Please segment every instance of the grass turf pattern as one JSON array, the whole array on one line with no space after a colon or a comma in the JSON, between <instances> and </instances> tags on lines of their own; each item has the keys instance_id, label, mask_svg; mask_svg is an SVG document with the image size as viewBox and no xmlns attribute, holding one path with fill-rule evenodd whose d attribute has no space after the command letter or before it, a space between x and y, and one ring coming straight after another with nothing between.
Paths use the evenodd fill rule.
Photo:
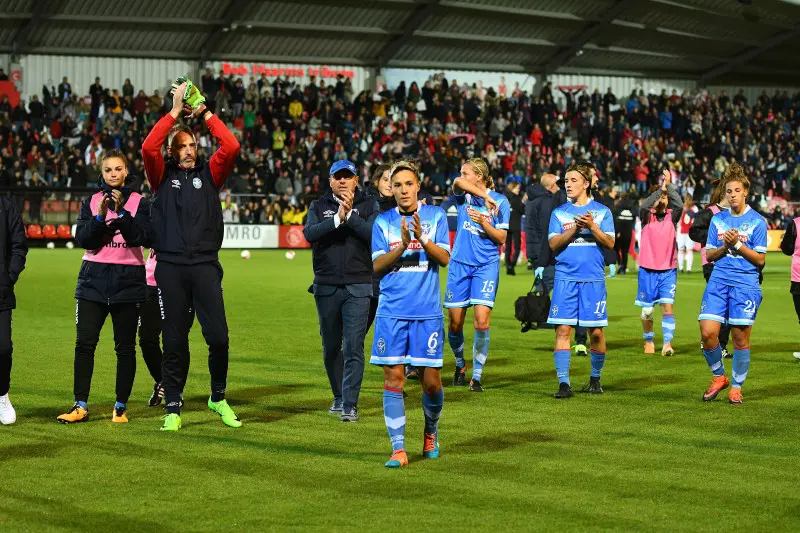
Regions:
<instances>
[{"instance_id":1,"label":"grass turf pattern","mask_svg":"<svg viewBox=\"0 0 800 533\"><path fill-rule=\"evenodd\" d=\"M18 308L14 315L14 366L10 396L18 412L18 423L0 429L0 527L4 531L367 531L458 530L597 531L800 531L800 363L791 357L799 331L789 292L789 258L768 254L763 301L752 337L752 360L740 407L727 404L727 390L712 404L700 401L711 375L699 349L698 311L705 284L701 272L679 276L675 310L677 325L674 358L643 355L635 272L608 281L608 353L601 397L579 393L568 401L554 401L553 331L521 332L513 314L513 300L530 288L531 274L519 267L517 277L501 276L482 395L449 386L455 361L445 345L445 402L440 425L441 459L421 460L423 421L419 383L408 383L406 443L411 466L399 471L382 467L392 452L382 416L382 373L367 364L357 424L343 424L327 412L331 399L323 365L314 300L306 291L312 279L311 252L300 252L289 262L282 251L254 251L251 261L242 261L238 251L223 251L224 291L232 344L227 398L245 424L241 429L227 428L205 406L208 396L207 351L196 322L191 335L192 360L180 433L160 433L162 409L145 407L153 384L137 349L137 377L129 408L130 424L113 425L115 359L110 317L98 345L87 423L63 427L54 420L72 404L75 286L81 256L77 250L36 250L30 252L27 268L17 286ZM589 380L589 358L573 357L571 376L576 391ZM471 312L467 319L465 352L471 370ZM661 345L660 313L655 318L657 352Z\"/></svg>"}]
</instances>

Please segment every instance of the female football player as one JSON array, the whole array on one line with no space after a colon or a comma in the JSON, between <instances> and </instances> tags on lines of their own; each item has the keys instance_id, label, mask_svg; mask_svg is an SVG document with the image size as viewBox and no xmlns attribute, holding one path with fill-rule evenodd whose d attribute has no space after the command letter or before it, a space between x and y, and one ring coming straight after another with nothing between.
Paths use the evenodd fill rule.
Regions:
<instances>
[{"instance_id":1,"label":"female football player","mask_svg":"<svg viewBox=\"0 0 800 533\"><path fill-rule=\"evenodd\" d=\"M759 274L765 263L767 240L767 227L764 218L748 206L746 201L749 193L750 181L739 164L733 162L723 174L723 182L730 209L715 214L711 221L706 243L708 261L715 263L703 297L699 317L699 322L703 345L703 353L713 374L712 384L703 395L703 401L713 401L721 391L732 385L729 395L729 403L734 404L743 404L741 389L747 374L750 358L750 336L762 297L759 281ZM734 348L732 367L732 384L726 375L718 336L721 325L727 323L731 326Z\"/></svg>"},{"instance_id":2,"label":"female football player","mask_svg":"<svg viewBox=\"0 0 800 533\"><path fill-rule=\"evenodd\" d=\"M556 325L556 337L554 360L560 389L553 396L558 399L569 398L573 395L569 379L570 353L570 341L573 328L579 325L588 327L590 339L590 355L592 368L588 391L594 394L602 393L600 374L605 362L606 344L603 328L608 325L606 306L607 302L604 272L605 261L603 249L613 249L615 233L611 211L600 203L590 199L593 167L586 162L577 162L570 165L565 176L566 195L570 201L556 208L551 215L548 234L549 245L556 256L555 284L548 323Z\"/></svg>"},{"instance_id":3,"label":"female football player","mask_svg":"<svg viewBox=\"0 0 800 533\"><path fill-rule=\"evenodd\" d=\"M709 280L714 267L714 263L708 261L707 256L706 243L711 220L714 215L729 208L725 194L725 185L720 178L713 183L712 192L710 197L710 201L706 208L698 213L695 217L689 232L690 239L701 244L701 252L702 266L704 278L707 284ZM730 333L730 327L727 323L721 325L718 337L720 344L723 358L731 358L727 348Z\"/></svg>"},{"instance_id":4,"label":"female football player","mask_svg":"<svg viewBox=\"0 0 800 533\"><path fill-rule=\"evenodd\" d=\"M473 322L475 334L473 348L473 371L468 390L475 392L483 392L482 373L487 358L490 340L490 317L499 283L499 247L505 243L510 220L510 204L505 196L494 191L494 183L486 163L478 157L467 161L461 168L461 176L454 180L453 187L458 207L457 229L451 264L449 268L444 307L448 309L449 315L448 341L456 359L453 385L464 385L466 369L463 329L467 308L473 305Z\"/></svg>"},{"instance_id":5,"label":"female football player","mask_svg":"<svg viewBox=\"0 0 800 533\"><path fill-rule=\"evenodd\" d=\"M438 423L443 404L443 390L441 381L443 322L439 278L439 268L447 265L450 259L450 245L446 214L440 207L423 204L417 200L420 187L419 170L413 162L403 161L394 164L390 172L392 188L398 207L378 215L373 226L372 241L372 258L375 272L383 275L375 324L371 364L383 367L384 379L383 405L385 420L394 452L385 466L398 469L409 464L404 443L405 415L403 388L405 384L404 365L411 364L417 369L423 392L422 402L425 418L423 457L433 459L439 456Z\"/></svg>"},{"instance_id":6,"label":"female football player","mask_svg":"<svg viewBox=\"0 0 800 533\"><path fill-rule=\"evenodd\" d=\"M132 388L135 375L135 345L140 303L145 300L146 288L144 260L142 247L149 240L150 201L124 186L128 173L127 160L120 150L112 149L102 154L102 176L101 191L83 201L75 235L77 242L86 250L78 277L76 292L76 323L77 335L74 364L74 406L56 419L62 423L86 422L89 414L87 405L93 371L95 350L103 324L110 313L112 320L117 358L116 401L112 414L112 422L127 423L126 407Z\"/></svg>"},{"instance_id":7,"label":"female football player","mask_svg":"<svg viewBox=\"0 0 800 533\"><path fill-rule=\"evenodd\" d=\"M641 207L640 217L642 228L641 232L637 297L634 304L642 308L641 315L644 340L644 354L655 354L653 318L655 305L660 304L662 313L663 357L675 354L671 344L675 329L675 320L673 308L677 282L677 260L678 242L676 238L676 224L681 220L683 203L674 185L671 184L671 173L665 169L662 187L645 199Z\"/></svg>"}]
</instances>

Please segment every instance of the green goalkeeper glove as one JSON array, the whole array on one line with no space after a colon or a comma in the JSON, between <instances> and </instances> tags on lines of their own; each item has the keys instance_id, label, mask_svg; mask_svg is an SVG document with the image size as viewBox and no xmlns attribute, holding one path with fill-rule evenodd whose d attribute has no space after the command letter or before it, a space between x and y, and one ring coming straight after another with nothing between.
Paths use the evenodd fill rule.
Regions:
<instances>
[{"instance_id":1,"label":"green goalkeeper glove","mask_svg":"<svg viewBox=\"0 0 800 533\"><path fill-rule=\"evenodd\" d=\"M198 106L206 101L200 90L195 86L191 80L187 77L182 76L173 81L171 86L174 91L179 85L186 83L187 85L183 100L187 104L193 109L197 109Z\"/></svg>"},{"instance_id":2,"label":"green goalkeeper glove","mask_svg":"<svg viewBox=\"0 0 800 533\"><path fill-rule=\"evenodd\" d=\"M187 84L186 91L184 95L184 102L188 104L192 109L197 109L201 104L205 104L206 100L202 94L199 88L189 79L185 77L185 81Z\"/></svg>"}]
</instances>

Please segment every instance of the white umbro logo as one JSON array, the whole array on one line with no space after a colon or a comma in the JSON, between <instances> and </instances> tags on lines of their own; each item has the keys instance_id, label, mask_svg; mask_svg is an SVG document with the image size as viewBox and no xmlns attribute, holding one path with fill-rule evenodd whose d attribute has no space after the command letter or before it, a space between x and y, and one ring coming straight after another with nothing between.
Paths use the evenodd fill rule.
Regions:
<instances>
[{"instance_id":1,"label":"white umbro logo","mask_svg":"<svg viewBox=\"0 0 800 533\"><path fill-rule=\"evenodd\" d=\"M331 210L327 210L323 212L323 216L326 218L329 218L334 216L336 212Z\"/></svg>"}]
</instances>

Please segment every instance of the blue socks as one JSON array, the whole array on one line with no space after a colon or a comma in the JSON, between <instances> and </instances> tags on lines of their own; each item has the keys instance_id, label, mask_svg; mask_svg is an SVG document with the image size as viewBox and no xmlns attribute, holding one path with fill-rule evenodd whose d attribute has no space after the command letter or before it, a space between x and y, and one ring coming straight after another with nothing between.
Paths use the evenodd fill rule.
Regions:
<instances>
[{"instance_id":1,"label":"blue socks","mask_svg":"<svg viewBox=\"0 0 800 533\"><path fill-rule=\"evenodd\" d=\"M749 366L750 358L750 347L740 350L736 349L734 350L732 366L732 387L741 388L746 378Z\"/></svg>"},{"instance_id":2,"label":"blue socks","mask_svg":"<svg viewBox=\"0 0 800 533\"><path fill-rule=\"evenodd\" d=\"M674 336L675 330L675 319L674 314L662 314L662 324L663 340L664 344L671 343Z\"/></svg>"},{"instance_id":3,"label":"blue socks","mask_svg":"<svg viewBox=\"0 0 800 533\"><path fill-rule=\"evenodd\" d=\"M571 352L568 348L567 350L554 350L554 359L557 376L559 383L563 383L570 384L569 376L570 360Z\"/></svg>"},{"instance_id":4,"label":"blue socks","mask_svg":"<svg viewBox=\"0 0 800 533\"><path fill-rule=\"evenodd\" d=\"M488 328L485 330L476 329L473 350L473 366L474 364L472 379L476 381L480 381L482 376L482 370L487 358L490 341L490 332Z\"/></svg>"},{"instance_id":5,"label":"blue socks","mask_svg":"<svg viewBox=\"0 0 800 533\"><path fill-rule=\"evenodd\" d=\"M456 368L464 368L465 362L463 353L464 351L464 337L463 332L457 333L448 332L448 338L449 344L456 358Z\"/></svg>"},{"instance_id":6,"label":"blue socks","mask_svg":"<svg viewBox=\"0 0 800 533\"><path fill-rule=\"evenodd\" d=\"M441 388L435 393L430 395L423 390L422 402L425 419L425 434L436 434L438 430L438 423L443 406L444 395L443 388Z\"/></svg>"},{"instance_id":7,"label":"blue socks","mask_svg":"<svg viewBox=\"0 0 800 533\"><path fill-rule=\"evenodd\" d=\"M395 389L384 386L383 398L384 418L392 445L393 451L404 450L404 431L406 421L402 389ZM426 414L426 426L427 424L427 412ZM441 402L439 409L441 412Z\"/></svg>"},{"instance_id":8,"label":"blue socks","mask_svg":"<svg viewBox=\"0 0 800 533\"><path fill-rule=\"evenodd\" d=\"M718 345L710 350L703 348L702 352L706 359L708 365L714 376L721 376L725 374L725 372L722 360L722 352L720 344L716 344ZM747 350L748 354L747 359L749 364L749 350Z\"/></svg>"},{"instance_id":9,"label":"blue socks","mask_svg":"<svg viewBox=\"0 0 800 533\"><path fill-rule=\"evenodd\" d=\"M644 332L643 335L645 342L652 343L654 342L654 337L655 333L653 332Z\"/></svg>"},{"instance_id":10,"label":"blue socks","mask_svg":"<svg viewBox=\"0 0 800 533\"><path fill-rule=\"evenodd\" d=\"M599 378L604 364L606 355L605 352L599 352L592 349L590 351L590 355L592 370L589 376Z\"/></svg>"},{"instance_id":11,"label":"blue socks","mask_svg":"<svg viewBox=\"0 0 800 533\"><path fill-rule=\"evenodd\" d=\"M121 402L117 402L119 401L115 402L114 409L126 409L126 404Z\"/></svg>"},{"instance_id":12,"label":"blue socks","mask_svg":"<svg viewBox=\"0 0 800 533\"><path fill-rule=\"evenodd\" d=\"M78 405L82 408L86 410L88 410L87 403L86 401L77 401L74 403Z\"/></svg>"}]
</instances>

